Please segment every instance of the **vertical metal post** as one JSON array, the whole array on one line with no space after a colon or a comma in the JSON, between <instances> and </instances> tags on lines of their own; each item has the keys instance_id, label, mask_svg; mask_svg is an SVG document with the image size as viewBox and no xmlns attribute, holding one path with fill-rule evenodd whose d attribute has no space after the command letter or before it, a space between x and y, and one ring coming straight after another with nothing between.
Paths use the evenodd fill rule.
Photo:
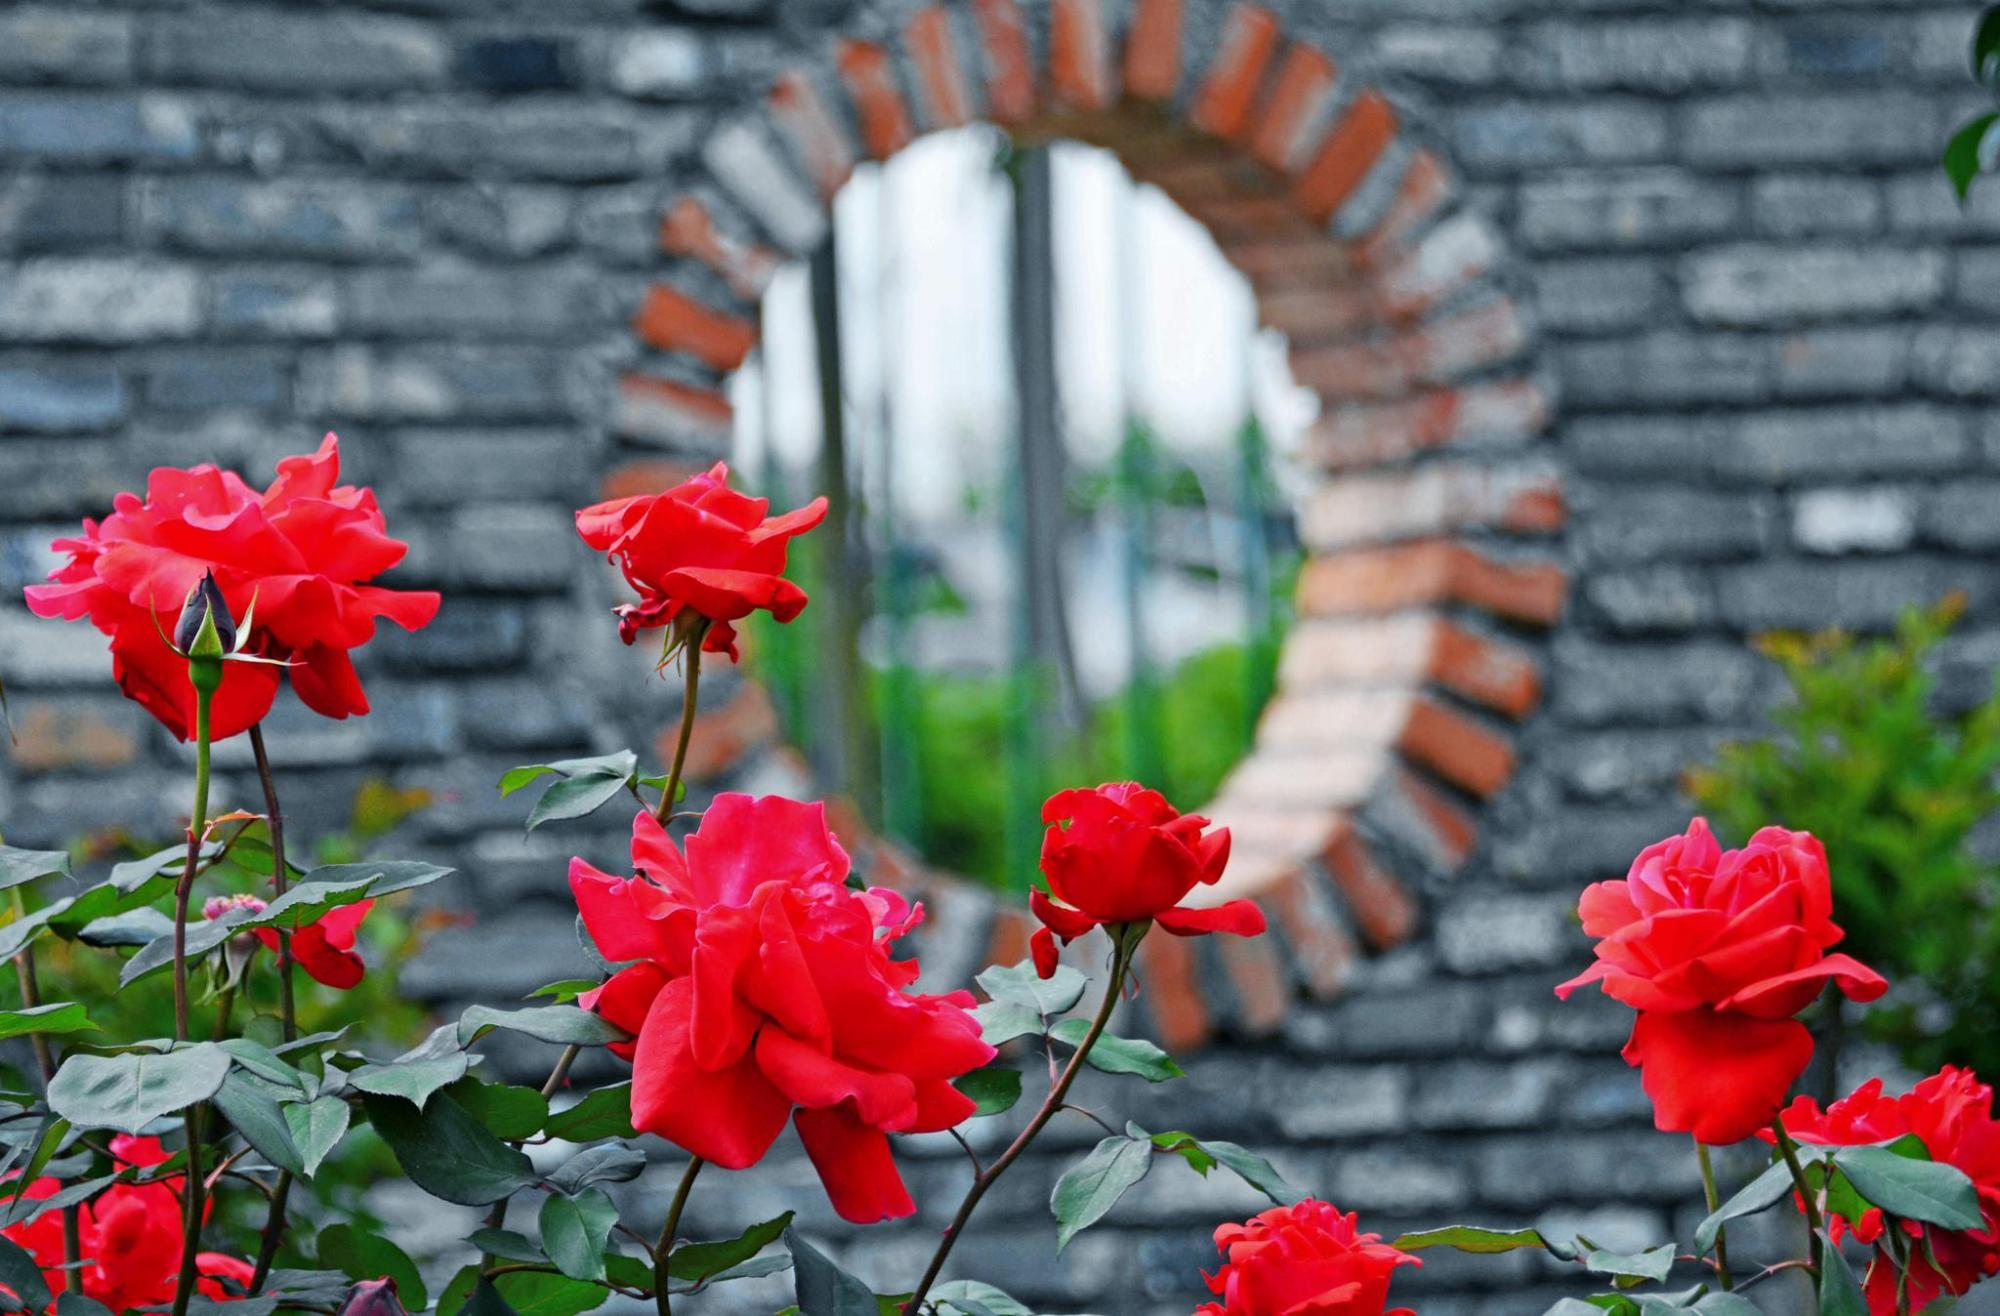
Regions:
<instances>
[{"instance_id":1,"label":"vertical metal post","mask_svg":"<svg viewBox=\"0 0 2000 1316\"><path fill-rule=\"evenodd\" d=\"M921 838L923 815L920 791L922 694L911 650L912 593L908 560L898 536L896 390L900 360L899 309L901 248L897 223L896 170L893 164L881 168L876 196L878 252L875 292L876 332L881 365L876 420L879 469L874 507L878 545L877 572L882 582L887 655L879 720L882 823L888 834L913 844Z\"/></svg>"},{"instance_id":2,"label":"vertical metal post","mask_svg":"<svg viewBox=\"0 0 2000 1316\"><path fill-rule=\"evenodd\" d=\"M1259 714L1272 691L1277 633L1266 517L1270 500L1267 444L1255 404L1254 374L1257 327L1254 308L1242 342L1242 422L1237 433L1237 510L1240 548L1239 569L1245 610L1243 747L1252 743Z\"/></svg>"},{"instance_id":3,"label":"vertical metal post","mask_svg":"<svg viewBox=\"0 0 2000 1316\"><path fill-rule=\"evenodd\" d=\"M1115 233L1121 432L1113 477L1120 525L1124 619L1129 658L1123 701L1122 771L1125 776L1160 790L1165 788L1159 707L1145 618L1144 599L1148 570L1153 474L1152 435L1144 415L1142 354L1138 338L1144 323L1140 224L1137 209L1137 184L1122 175L1116 184Z\"/></svg>"}]
</instances>

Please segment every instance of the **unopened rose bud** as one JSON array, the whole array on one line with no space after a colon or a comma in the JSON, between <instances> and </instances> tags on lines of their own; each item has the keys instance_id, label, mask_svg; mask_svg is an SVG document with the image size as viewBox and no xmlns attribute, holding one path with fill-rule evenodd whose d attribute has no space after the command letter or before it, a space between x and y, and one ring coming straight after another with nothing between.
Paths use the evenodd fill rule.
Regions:
<instances>
[{"instance_id":1,"label":"unopened rose bud","mask_svg":"<svg viewBox=\"0 0 2000 1316\"><path fill-rule=\"evenodd\" d=\"M408 1316L400 1301L394 1280L385 1277L355 1283L336 1316Z\"/></svg>"},{"instance_id":2,"label":"unopened rose bud","mask_svg":"<svg viewBox=\"0 0 2000 1316\"><path fill-rule=\"evenodd\" d=\"M183 654L193 657L220 658L235 647L237 629L227 604L212 572L208 572L188 595L174 632L174 647Z\"/></svg>"},{"instance_id":3,"label":"unopened rose bud","mask_svg":"<svg viewBox=\"0 0 2000 1316\"><path fill-rule=\"evenodd\" d=\"M248 909L255 913L262 913L266 907L266 902L253 894L244 894L212 896L205 901L203 907L203 918L212 921L222 917L235 909Z\"/></svg>"}]
</instances>

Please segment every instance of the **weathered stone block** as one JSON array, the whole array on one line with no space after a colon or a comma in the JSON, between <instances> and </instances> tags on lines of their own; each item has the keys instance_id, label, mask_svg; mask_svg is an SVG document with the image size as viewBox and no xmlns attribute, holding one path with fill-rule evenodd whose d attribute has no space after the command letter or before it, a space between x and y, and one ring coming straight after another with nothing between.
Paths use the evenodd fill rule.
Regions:
<instances>
[{"instance_id":1,"label":"weathered stone block","mask_svg":"<svg viewBox=\"0 0 2000 1316\"><path fill-rule=\"evenodd\" d=\"M0 340L124 342L190 336L201 324L200 279L188 266L121 257L43 258L0 269Z\"/></svg>"},{"instance_id":2,"label":"weathered stone block","mask_svg":"<svg viewBox=\"0 0 2000 1316\"><path fill-rule=\"evenodd\" d=\"M279 91L409 91L439 84L449 66L448 48L432 25L357 10L277 11L236 6L229 9L161 13L152 18L147 58L156 74L175 81Z\"/></svg>"},{"instance_id":3,"label":"weathered stone block","mask_svg":"<svg viewBox=\"0 0 2000 1316\"><path fill-rule=\"evenodd\" d=\"M114 424L126 414L127 397L122 377L109 363L50 360L0 361L0 430L59 432L101 430Z\"/></svg>"},{"instance_id":4,"label":"weathered stone block","mask_svg":"<svg viewBox=\"0 0 2000 1316\"><path fill-rule=\"evenodd\" d=\"M200 144L192 108L182 99L154 94L137 94L0 91L0 153L19 159L37 158L68 163L173 162L193 159Z\"/></svg>"},{"instance_id":5,"label":"weathered stone block","mask_svg":"<svg viewBox=\"0 0 2000 1316\"><path fill-rule=\"evenodd\" d=\"M1756 325L1855 315L1888 315L1919 311L1937 304L1944 290L1945 260L1941 251L1864 248L1735 246L1696 253L1682 261L1681 280L1686 308L1696 319L1728 325Z\"/></svg>"}]
</instances>

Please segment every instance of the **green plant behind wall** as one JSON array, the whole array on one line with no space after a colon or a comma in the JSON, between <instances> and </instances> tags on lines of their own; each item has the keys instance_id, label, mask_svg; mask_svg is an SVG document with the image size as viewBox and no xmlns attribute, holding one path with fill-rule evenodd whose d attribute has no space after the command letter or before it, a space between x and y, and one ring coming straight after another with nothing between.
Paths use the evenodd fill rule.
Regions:
<instances>
[{"instance_id":1,"label":"green plant behind wall","mask_svg":"<svg viewBox=\"0 0 2000 1316\"><path fill-rule=\"evenodd\" d=\"M1847 951L1894 977L1917 984L1913 997L1879 1005L1866 1016L1867 1032L1896 1044L1908 1065L1923 1072L1949 1061L1992 1074L2000 1063L2000 928L1995 865L1973 852L1972 833L2000 803L1993 776L2000 765L2000 687L1977 707L1957 715L1939 715L1926 659L1956 623L1963 605L1955 597L1932 609L1906 611L1892 636L1863 640L1839 633L1765 636L1758 645L1784 672L1795 699L1774 712L1775 736L1724 746L1713 764L1689 772L1688 789L1733 842L1770 820L1818 835L1827 849Z\"/></svg>"}]
</instances>

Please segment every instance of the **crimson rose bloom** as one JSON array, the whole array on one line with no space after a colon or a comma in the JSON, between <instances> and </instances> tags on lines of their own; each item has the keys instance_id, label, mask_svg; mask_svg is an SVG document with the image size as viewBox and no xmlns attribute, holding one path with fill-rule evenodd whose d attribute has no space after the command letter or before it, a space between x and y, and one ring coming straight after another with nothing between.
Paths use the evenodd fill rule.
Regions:
<instances>
[{"instance_id":1,"label":"crimson rose bloom","mask_svg":"<svg viewBox=\"0 0 2000 1316\"><path fill-rule=\"evenodd\" d=\"M631 645L641 630L669 625L684 608L711 622L701 648L738 658L734 623L761 608L783 623L796 617L808 603L806 592L784 578L789 540L817 526L828 511L824 496L789 514L767 519L769 500L749 497L727 487L728 465L719 461L714 467L661 494L633 496L597 504L576 512L577 532L587 544L617 564L641 600L615 608L622 640Z\"/></svg>"},{"instance_id":2,"label":"crimson rose bloom","mask_svg":"<svg viewBox=\"0 0 2000 1316\"><path fill-rule=\"evenodd\" d=\"M314 979L324 985L344 990L358 985L365 973L365 963L354 949L358 927L374 905L372 898L333 908L316 921L292 931L291 945L294 962ZM252 894L210 897L203 906L204 918L214 920L237 908L251 908L260 912L266 907L265 902ZM258 941L275 954L280 948L280 938L277 929L265 927L250 929Z\"/></svg>"},{"instance_id":3,"label":"crimson rose bloom","mask_svg":"<svg viewBox=\"0 0 2000 1316\"><path fill-rule=\"evenodd\" d=\"M1814 1099L1800 1095L1782 1114L1786 1131L1801 1144L1845 1146L1884 1142L1915 1133L1934 1161L1955 1166L1974 1182L1985 1220L1982 1229L1952 1232L1906 1220L1902 1226L1913 1239L1928 1237L1928 1246L1911 1245L1910 1310L1920 1310L1943 1293L1961 1294L1980 1278L2000 1272L2000 1124L1992 1116L1993 1090L1968 1070L1947 1066L1900 1097L1885 1097L1881 1078L1873 1079L1822 1112ZM1897 1308L1895 1267L1885 1249L1877 1248L1866 1277L1866 1291L1872 1316L1893 1316ZM1837 1243L1849 1229L1862 1244L1876 1245L1886 1228L1880 1210L1871 1210L1856 1222L1832 1215L1829 1229Z\"/></svg>"},{"instance_id":4,"label":"crimson rose bloom","mask_svg":"<svg viewBox=\"0 0 2000 1316\"><path fill-rule=\"evenodd\" d=\"M372 490L338 484L338 440L330 433L314 455L284 458L270 487L260 494L234 473L210 465L152 470L145 495L121 494L103 523L85 519L82 536L55 540L51 547L70 556L45 584L26 589L27 606L38 616L89 620L110 639L115 676L122 689L183 741L192 734L196 702L185 659L172 651L161 631L172 626L190 592L211 570L234 618L254 620L249 652L292 662L290 681L302 702L334 719L370 711L349 652L371 639L381 616L410 631L430 623L440 603L436 592L394 590L363 584L402 560L408 546L390 537ZM275 698L279 668L263 664L228 662L212 707L212 738L219 740L247 729L266 716Z\"/></svg>"},{"instance_id":5,"label":"crimson rose bloom","mask_svg":"<svg viewBox=\"0 0 2000 1316\"><path fill-rule=\"evenodd\" d=\"M1203 834L1210 823L1200 815L1181 815L1157 792L1127 781L1059 792L1044 803L1043 819L1047 824L1040 864L1050 893L1031 892L1031 908L1045 926L1033 935L1030 946L1042 977L1051 976L1056 964L1055 936L1067 943L1101 925L1154 922L1173 935L1190 936L1222 931L1251 937L1265 931L1265 918L1254 902L1243 898L1209 906L1180 905L1197 885L1213 885L1221 876L1229 856L1230 834L1225 827Z\"/></svg>"},{"instance_id":6,"label":"crimson rose bloom","mask_svg":"<svg viewBox=\"0 0 2000 1316\"><path fill-rule=\"evenodd\" d=\"M1690 1133L1703 1144L1733 1143L1768 1125L1813 1051L1809 1031L1793 1017L1831 981L1855 1001L1873 1000L1887 989L1883 977L1846 955L1825 950L1844 935L1832 921L1831 887L1823 848L1811 834L1766 826L1741 850L1722 851L1703 819L1695 818L1685 834L1649 846L1636 858L1625 879L1592 884L1582 894L1579 910L1585 932L1600 939L1591 968L1555 989L1560 998L1591 982L1640 1012L1623 1057L1639 1068L1660 1130Z\"/></svg>"},{"instance_id":7,"label":"crimson rose bloom","mask_svg":"<svg viewBox=\"0 0 2000 1316\"><path fill-rule=\"evenodd\" d=\"M84 1294L117 1312L172 1301L183 1251L179 1177L142 1185L115 1184L81 1208L81 1255L87 1260L82 1270ZM44 1269L44 1278L54 1292L63 1292L63 1231L60 1211L46 1211L0 1233L30 1253ZM197 1254L198 1288L208 1298L225 1301L241 1298L254 1270L248 1262L222 1254ZM109 1145L119 1165L151 1166L169 1158L157 1139L119 1134ZM23 1195L34 1200L47 1199L62 1185L55 1178L41 1178L30 1184Z\"/></svg>"},{"instance_id":8,"label":"crimson rose bloom","mask_svg":"<svg viewBox=\"0 0 2000 1316\"><path fill-rule=\"evenodd\" d=\"M619 879L573 859L569 881L586 926L601 953L613 962L636 961L580 1001L637 1037L611 1048L633 1061L632 1123L728 1169L755 1165L791 1118L838 1214L859 1224L908 1215L915 1209L891 1158L887 1133L948 1130L970 1116L975 1106L951 1081L991 1060L965 991L933 996L912 991L919 964L889 958L889 942L921 920L921 910L888 889L855 890L845 885L850 860L826 826L824 804L722 793L680 851L648 811L635 816L631 854L638 877Z\"/></svg>"},{"instance_id":9,"label":"crimson rose bloom","mask_svg":"<svg viewBox=\"0 0 2000 1316\"><path fill-rule=\"evenodd\" d=\"M1224 1224L1215 1231L1214 1240L1226 1261L1217 1273L1205 1276L1210 1290L1222 1300L1199 1307L1195 1316L1415 1316L1407 1307L1384 1312L1391 1277L1397 1266L1422 1264L1419 1259L1381 1242L1379 1235L1357 1233L1355 1213L1342 1214L1323 1201L1309 1199L1294 1205L1264 1211L1244 1224Z\"/></svg>"}]
</instances>

